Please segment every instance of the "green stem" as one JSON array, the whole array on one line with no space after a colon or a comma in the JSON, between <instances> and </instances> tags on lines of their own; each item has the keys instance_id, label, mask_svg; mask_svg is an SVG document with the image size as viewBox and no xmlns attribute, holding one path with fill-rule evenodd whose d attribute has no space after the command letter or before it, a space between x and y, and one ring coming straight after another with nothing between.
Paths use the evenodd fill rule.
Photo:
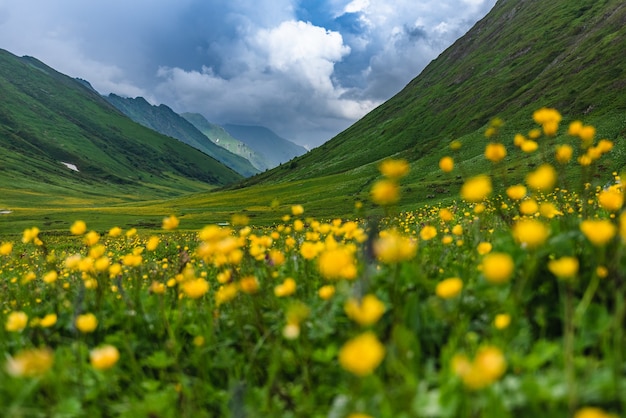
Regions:
<instances>
[{"instance_id":1,"label":"green stem","mask_svg":"<svg viewBox=\"0 0 626 418\"><path fill-rule=\"evenodd\" d=\"M575 339L574 316L574 296L571 284L568 281L565 285L564 316L563 320L564 334L564 365L568 396L568 408L570 416L573 416L577 402L576 376L574 362L574 343Z\"/></svg>"}]
</instances>

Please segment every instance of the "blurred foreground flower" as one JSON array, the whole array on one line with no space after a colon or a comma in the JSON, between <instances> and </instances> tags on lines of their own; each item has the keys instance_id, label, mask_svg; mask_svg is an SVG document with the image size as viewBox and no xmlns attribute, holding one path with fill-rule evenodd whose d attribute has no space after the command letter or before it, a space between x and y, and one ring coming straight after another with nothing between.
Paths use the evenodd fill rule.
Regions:
<instances>
[{"instance_id":1,"label":"blurred foreground flower","mask_svg":"<svg viewBox=\"0 0 626 418\"><path fill-rule=\"evenodd\" d=\"M26 326L28 322L28 315L21 311L14 311L9 314L6 321L5 326L5 330L12 332L21 332Z\"/></svg>"},{"instance_id":2,"label":"blurred foreground flower","mask_svg":"<svg viewBox=\"0 0 626 418\"><path fill-rule=\"evenodd\" d=\"M103 370L108 369L112 367L116 364L119 359L120 355L118 349L111 345L105 345L98 348L91 350L89 354L90 360L91 365L95 368L99 370Z\"/></svg>"},{"instance_id":3,"label":"blurred foreground flower","mask_svg":"<svg viewBox=\"0 0 626 418\"><path fill-rule=\"evenodd\" d=\"M455 355L452 360L452 369L462 380L466 387L472 390L476 390L484 388L492 384L500 378L506 370L507 364L503 354L501 350L494 346L484 346L478 350L474 359L471 363L465 355L459 354Z\"/></svg>"},{"instance_id":4,"label":"blurred foreground flower","mask_svg":"<svg viewBox=\"0 0 626 418\"><path fill-rule=\"evenodd\" d=\"M6 371L11 375L17 377L33 377L42 375L51 368L54 358L53 352L47 348L42 348L40 349L30 349L21 351L12 357L8 357L6 365Z\"/></svg>"},{"instance_id":5,"label":"blurred foreground flower","mask_svg":"<svg viewBox=\"0 0 626 418\"><path fill-rule=\"evenodd\" d=\"M371 374L374 370L382 361L385 355L385 349L373 332L366 332L346 342L340 350L339 355L339 362L342 368L358 376L362 377Z\"/></svg>"},{"instance_id":6,"label":"blurred foreground flower","mask_svg":"<svg viewBox=\"0 0 626 418\"><path fill-rule=\"evenodd\" d=\"M385 312L385 305L373 294L366 295L359 301L353 298L349 299L345 304L344 309L349 318L363 326L368 326L376 323Z\"/></svg>"}]
</instances>

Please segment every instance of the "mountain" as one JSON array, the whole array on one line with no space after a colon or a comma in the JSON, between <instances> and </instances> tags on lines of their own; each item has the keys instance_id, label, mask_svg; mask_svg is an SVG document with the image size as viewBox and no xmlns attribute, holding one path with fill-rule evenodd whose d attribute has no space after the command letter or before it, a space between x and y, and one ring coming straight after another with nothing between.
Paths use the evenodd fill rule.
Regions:
<instances>
[{"instance_id":1,"label":"mountain","mask_svg":"<svg viewBox=\"0 0 626 418\"><path fill-rule=\"evenodd\" d=\"M275 167L275 164L271 164L266 157L253 150L241 141L233 137L222 127L218 125L210 123L203 115L196 113L181 113L180 115L195 126L199 131L216 144L250 161L255 168L262 171Z\"/></svg>"},{"instance_id":2,"label":"mountain","mask_svg":"<svg viewBox=\"0 0 626 418\"><path fill-rule=\"evenodd\" d=\"M265 157L274 166L281 164L307 152L305 148L279 136L269 129L261 126L247 125L225 124L223 127L230 135L246 144L251 149Z\"/></svg>"},{"instance_id":3,"label":"mountain","mask_svg":"<svg viewBox=\"0 0 626 418\"><path fill-rule=\"evenodd\" d=\"M507 122L505 133L530 128L529 123L533 111L543 106L558 108L567 120L582 118L588 123L597 123L600 133L611 139L623 137L626 132L623 115L626 108L626 62L623 58L626 47L626 4L621 0L556 0L548 2L537 0L499 0L486 16L431 63L400 92L329 141L301 157L295 159L289 168L284 167L254 178L253 182L297 180L350 171L392 155L405 156L417 167L423 166L428 158L430 167L436 166L436 156L444 153L450 141L483 129L491 118L498 116ZM481 146L474 149L478 154L485 148Z\"/></svg>"},{"instance_id":4,"label":"mountain","mask_svg":"<svg viewBox=\"0 0 626 418\"><path fill-rule=\"evenodd\" d=\"M120 112L84 83L60 73L32 57L19 57L0 49L0 157L2 164L0 171L0 206L11 206L12 202L23 201L40 205L62 205L65 198L109 202L159 198L179 195L186 192L204 191L240 180L242 176L214 159L187 145L135 123Z\"/></svg>"},{"instance_id":5,"label":"mountain","mask_svg":"<svg viewBox=\"0 0 626 418\"><path fill-rule=\"evenodd\" d=\"M215 144L201 132L191 123L164 104L153 106L142 97L132 98L124 98L114 94L110 94L104 98L134 121L163 134L179 140L195 148L216 159L246 177L253 175L259 172L247 159Z\"/></svg>"}]
</instances>

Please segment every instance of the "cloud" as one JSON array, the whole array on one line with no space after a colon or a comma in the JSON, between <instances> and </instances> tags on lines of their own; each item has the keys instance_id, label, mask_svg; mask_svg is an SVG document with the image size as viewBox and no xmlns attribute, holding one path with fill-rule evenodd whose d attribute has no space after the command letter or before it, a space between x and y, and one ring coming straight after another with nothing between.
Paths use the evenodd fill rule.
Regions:
<instances>
[{"instance_id":1,"label":"cloud","mask_svg":"<svg viewBox=\"0 0 626 418\"><path fill-rule=\"evenodd\" d=\"M106 2L91 2L80 0L0 0L0 46L18 55L32 55L61 72L88 80L102 94L111 92L130 97L143 96L153 104L164 103L178 111L201 112L213 123L261 124L292 140L315 147L330 138L400 90L434 58L466 31L492 7L495 0L349 0L110 0Z\"/></svg>"}]
</instances>

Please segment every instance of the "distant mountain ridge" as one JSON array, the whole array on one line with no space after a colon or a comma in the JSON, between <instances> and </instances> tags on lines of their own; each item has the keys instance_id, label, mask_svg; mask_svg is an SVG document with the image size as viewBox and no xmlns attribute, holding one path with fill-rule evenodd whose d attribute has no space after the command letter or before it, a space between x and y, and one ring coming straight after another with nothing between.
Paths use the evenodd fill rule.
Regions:
<instances>
[{"instance_id":1,"label":"distant mountain ridge","mask_svg":"<svg viewBox=\"0 0 626 418\"><path fill-rule=\"evenodd\" d=\"M242 141L249 147L256 152L264 156L275 166L289 161L295 157L305 154L307 149L288 140L279 136L268 128L260 126L250 125L225 124L223 127L230 135Z\"/></svg>"},{"instance_id":2,"label":"distant mountain ridge","mask_svg":"<svg viewBox=\"0 0 626 418\"><path fill-rule=\"evenodd\" d=\"M259 172L247 159L215 144L201 132L191 123L164 104L156 106L150 104L143 97L131 98L126 98L110 93L105 99L134 121L163 134L179 140L195 148L216 159L246 177L251 176Z\"/></svg>"},{"instance_id":3,"label":"distant mountain ridge","mask_svg":"<svg viewBox=\"0 0 626 418\"><path fill-rule=\"evenodd\" d=\"M252 163L252 165L261 171L273 168L277 164L272 164L265 156L253 150L243 142L231 136L222 126L211 123L202 115L198 113L181 113L180 115L191 123L202 133L218 145L232 152L245 158Z\"/></svg>"},{"instance_id":4,"label":"distant mountain ridge","mask_svg":"<svg viewBox=\"0 0 626 418\"><path fill-rule=\"evenodd\" d=\"M82 81L71 78L58 72L32 57L18 57L5 50L0 50L0 158L3 162L0 171L0 200L8 202L23 198L25 189L32 196L40 196L48 204L57 204L50 197L61 203L63 196L100 196L110 200L132 200L174 196L187 192L196 192L242 180L242 176L211 157L181 142L146 128L129 119Z\"/></svg>"}]
</instances>

